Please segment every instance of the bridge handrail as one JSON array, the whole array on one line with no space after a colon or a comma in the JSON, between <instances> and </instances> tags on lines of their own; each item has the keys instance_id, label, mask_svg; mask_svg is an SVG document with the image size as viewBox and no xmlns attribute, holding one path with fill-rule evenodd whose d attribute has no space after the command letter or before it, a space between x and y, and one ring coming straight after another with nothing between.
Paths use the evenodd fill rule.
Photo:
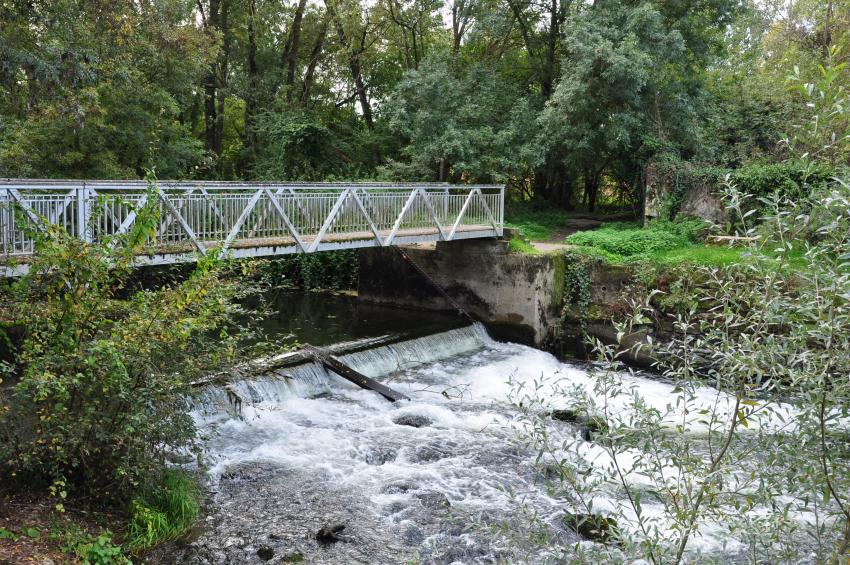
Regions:
<instances>
[{"instance_id":1,"label":"bridge handrail","mask_svg":"<svg viewBox=\"0 0 850 565\"><path fill-rule=\"evenodd\" d=\"M415 188L438 191L479 189L483 191L500 191L505 185L487 184L459 184L369 181L343 182L309 182L245 181L157 180L156 185L163 190L173 190L203 188L209 190L256 190L260 188L282 188L302 191L309 190L337 190L341 188L375 189L405 191ZM70 190L84 187L99 190L115 191L128 190L145 190L148 182L140 180L95 180L73 179L0 179L0 189L29 190Z\"/></svg>"},{"instance_id":2,"label":"bridge handrail","mask_svg":"<svg viewBox=\"0 0 850 565\"><path fill-rule=\"evenodd\" d=\"M158 224L145 254L205 254L215 246L226 251L253 248L260 254L308 253L330 249L393 245L402 242L436 241L501 235L504 221L504 185L480 184L353 182L302 182L174 181L157 181ZM135 222L137 210L151 199L146 181L61 179L0 179L0 261L34 255L36 239L27 226L54 224L86 242L126 233ZM242 256L253 256L241 250Z\"/></svg>"}]
</instances>

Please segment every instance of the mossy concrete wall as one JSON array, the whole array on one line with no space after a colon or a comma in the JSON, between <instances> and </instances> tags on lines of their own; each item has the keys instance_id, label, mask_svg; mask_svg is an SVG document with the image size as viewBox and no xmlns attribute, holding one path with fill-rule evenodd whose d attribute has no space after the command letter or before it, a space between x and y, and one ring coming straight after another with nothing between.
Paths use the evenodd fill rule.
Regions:
<instances>
[{"instance_id":1,"label":"mossy concrete wall","mask_svg":"<svg viewBox=\"0 0 850 565\"><path fill-rule=\"evenodd\" d=\"M633 266L612 265L599 261L582 261L580 269L565 269L566 261L581 260L560 254L532 255L508 252L507 241L488 239L403 247L406 254L461 307L486 324L495 337L530 344L547 349L559 355L584 357L588 355L585 333L608 343L615 341L617 335L612 320L623 319L631 309L629 300L645 300L646 291L635 279ZM417 270L405 262L396 250L386 248L360 249L359 300L417 310L453 311L453 306ZM564 299L565 288L573 288L573 281L565 280L577 272L583 272L589 289L589 300L586 308ZM647 332L663 339L663 332L653 324L626 341L642 341ZM649 355L626 355L635 363L646 364L651 362Z\"/></svg>"},{"instance_id":2,"label":"mossy concrete wall","mask_svg":"<svg viewBox=\"0 0 850 565\"><path fill-rule=\"evenodd\" d=\"M484 322L497 337L542 346L550 341L559 319L563 284L563 262L560 256L515 254L509 253L507 241L492 239L438 242L435 246L408 246L403 249L415 263L454 300L475 317ZM421 274L403 260L395 249L360 249L359 299L368 302L418 309L451 311L453 307Z\"/></svg>"}]
</instances>

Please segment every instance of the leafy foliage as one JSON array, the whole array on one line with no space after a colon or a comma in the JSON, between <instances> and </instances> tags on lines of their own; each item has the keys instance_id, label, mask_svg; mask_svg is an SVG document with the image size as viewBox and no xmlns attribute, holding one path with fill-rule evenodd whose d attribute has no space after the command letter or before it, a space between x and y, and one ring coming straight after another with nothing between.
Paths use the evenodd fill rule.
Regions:
<instances>
[{"instance_id":1,"label":"leafy foliage","mask_svg":"<svg viewBox=\"0 0 850 565\"><path fill-rule=\"evenodd\" d=\"M579 232L568 237L566 242L576 245L601 250L606 257L619 260L643 257L684 247L690 247L699 240L699 236L705 229L705 223L700 220L690 220L681 222L653 222L644 229L628 223L612 223L595 230Z\"/></svg>"},{"instance_id":2,"label":"leafy foliage","mask_svg":"<svg viewBox=\"0 0 850 565\"><path fill-rule=\"evenodd\" d=\"M292 255L273 260L267 263L263 269L263 274L272 285L297 287L307 289L346 290L357 288L359 262L357 250L341 250L332 252Z\"/></svg>"},{"instance_id":3,"label":"leafy foliage","mask_svg":"<svg viewBox=\"0 0 850 565\"><path fill-rule=\"evenodd\" d=\"M38 250L27 275L1 290L4 318L23 335L15 347L10 386L0 389L0 472L5 480L49 487L58 498L95 492L104 500L125 498L143 480L158 477L167 451L193 449L195 428L185 406L191 379L205 369L226 362L235 354L234 345L225 328L228 320L236 311L237 288L223 278L223 270L214 256L203 259L187 279L154 291L131 292L129 297L119 296L131 272L133 255L145 244L155 221L156 207L151 205L139 210L131 233L92 244L78 240L55 226L34 230Z\"/></svg>"},{"instance_id":4,"label":"leafy foliage","mask_svg":"<svg viewBox=\"0 0 850 565\"><path fill-rule=\"evenodd\" d=\"M176 470L168 470L155 482L145 485L141 491L133 500L131 506L132 514L125 544L130 550L138 550L147 548L182 534L191 526L198 514L200 493L195 478Z\"/></svg>"}]
</instances>

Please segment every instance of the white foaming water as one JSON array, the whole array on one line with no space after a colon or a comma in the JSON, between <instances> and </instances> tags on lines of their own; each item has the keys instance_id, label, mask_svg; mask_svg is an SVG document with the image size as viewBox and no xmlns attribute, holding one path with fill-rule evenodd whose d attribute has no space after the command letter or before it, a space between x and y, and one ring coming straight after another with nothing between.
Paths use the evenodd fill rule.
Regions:
<instances>
[{"instance_id":1,"label":"white foaming water","mask_svg":"<svg viewBox=\"0 0 850 565\"><path fill-rule=\"evenodd\" d=\"M506 535L476 537L474 529L446 525L461 522L492 527L514 523L522 504L557 531L565 544L575 539L559 520L570 506L550 493L532 454L515 444L517 411L509 399L519 384L527 389L537 382L537 397L560 397L557 391L576 385L592 390L592 382L584 369L560 362L553 356L526 346L493 342L478 325L343 356L348 365L410 396L411 402L390 403L375 393L358 388L310 363L287 369L292 379L266 378L234 383L230 389L242 399L241 418L233 417L232 402L224 388L209 387L197 399L195 417L207 439L206 446L214 482L238 465L258 462L308 475L312 480L329 484L349 492L391 532L403 532L411 550L435 562L469 562L509 558L513 541ZM630 375L621 376L651 405L666 413L673 396L671 385ZM738 551L740 545L719 526L703 526L690 547L697 551ZM584 458L599 470L610 464L605 451L591 442L578 443L575 451L562 456ZM554 423L551 431L554 445L576 438L577 429L567 424ZM696 391L695 405L712 406L718 401L717 391L707 388ZM614 508L618 494L594 500L594 506L603 511ZM644 513L661 516L662 506L644 503ZM626 401L615 400L614 412L626 412ZM638 487L646 480L638 476L627 477ZM545 549L529 560L542 561Z\"/></svg>"}]
</instances>

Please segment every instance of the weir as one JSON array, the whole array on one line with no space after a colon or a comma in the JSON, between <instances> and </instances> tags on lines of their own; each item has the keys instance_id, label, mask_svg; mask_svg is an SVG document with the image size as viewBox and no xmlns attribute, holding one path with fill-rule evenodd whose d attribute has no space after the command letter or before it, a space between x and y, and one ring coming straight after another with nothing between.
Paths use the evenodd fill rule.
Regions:
<instances>
[{"instance_id":1,"label":"weir","mask_svg":"<svg viewBox=\"0 0 850 565\"><path fill-rule=\"evenodd\" d=\"M318 394L346 384L318 362L296 351L270 360L267 364L268 369L255 376L245 377L238 376L233 380L198 384L194 404L194 414L201 420L215 420L239 416L245 408L266 403L279 403L288 398ZM381 379L398 372L412 369L442 359L479 349L492 342L481 323L407 340L395 341L389 336L341 344L331 349L339 360L371 379ZM239 408L233 403L236 397L243 403Z\"/></svg>"}]
</instances>

